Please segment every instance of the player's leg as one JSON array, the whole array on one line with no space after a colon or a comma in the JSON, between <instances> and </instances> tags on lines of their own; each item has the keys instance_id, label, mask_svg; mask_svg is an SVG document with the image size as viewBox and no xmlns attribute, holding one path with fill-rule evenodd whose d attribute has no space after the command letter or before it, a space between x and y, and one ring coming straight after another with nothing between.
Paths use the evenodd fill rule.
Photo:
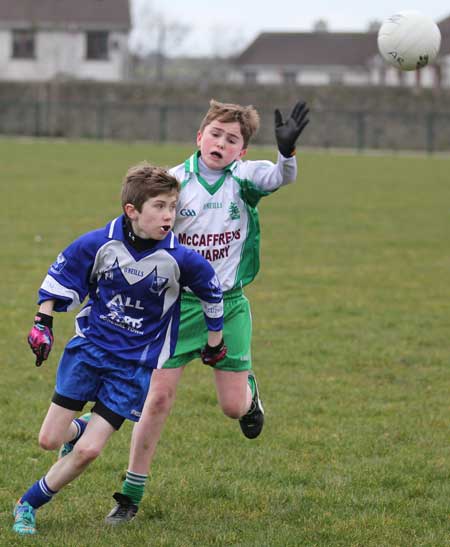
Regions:
<instances>
[{"instance_id":1,"label":"player's leg","mask_svg":"<svg viewBox=\"0 0 450 547\"><path fill-rule=\"evenodd\" d=\"M72 420L75 412L81 410L87 400L95 400L98 394L102 393L100 387L105 381L105 366L107 360L105 352L98 356L94 353L87 356L83 348L89 346L86 341L73 339L66 347L61 358L58 368L55 391L52 402L40 432L40 445L47 449L54 449L71 436ZM31 534L36 531L34 518L35 510L50 501L57 491L80 474L99 453L112 432L120 426L124 419L121 415L110 411L104 405L100 405L100 410L105 410L105 415L97 413L94 420L89 422L91 426L89 435L83 434L76 446L77 450L73 451L70 455L57 461L48 473L30 487L20 499L14 511L15 520L14 529L18 534ZM144 390L142 388L142 406L148 386L148 381ZM91 364L97 361L98 366Z\"/></svg>"},{"instance_id":2,"label":"player's leg","mask_svg":"<svg viewBox=\"0 0 450 547\"><path fill-rule=\"evenodd\" d=\"M155 370L152 375L150 387L140 419L134 426L133 431L130 450L129 468L134 472L140 474L147 473L154 455L164 424L171 411L176 395L177 386L185 367L178 367L180 368Z\"/></svg>"},{"instance_id":3,"label":"player's leg","mask_svg":"<svg viewBox=\"0 0 450 547\"><path fill-rule=\"evenodd\" d=\"M264 410L260 398L255 376L252 371L244 371L238 372L215 370L215 377L218 400L225 415L235 419L239 419L240 426L243 433L246 437L252 439L257 437L261 433L264 422Z\"/></svg>"},{"instance_id":4,"label":"player's leg","mask_svg":"<svg viewBox=\"0 0 450 547\"><path fill-rule=\"evenodd\" d=\"M60 454L60 458L70 452L83 433L90 418L90 413L87 413L77 418L74 418L75 410L62 407L54 403L51 403L46 417L41 427L39 435L39 443L41 447L46 450L54 450L61 447Z\"/></svg>"},{"instance_id":5,"label":"player's leg","mask_svg":"<svg viewBox=\"0 0 450 547\"><path fill-rule=\"evenodd\" d=\"M253 371L249 371L248 376L248 385L252 393L250 406L247 411L239 420L240 426L244 436L250 439L253 439L259 436L262 430L264 423L264 409L259 395L259 391L255 375Z\"/></svg>"},{"instance_id":6,"label":"player's leg","mask_svg":"<svg viewBox=\"0 0 450 547\"><path fill-rule=\"evenodd\" d=\"M176 368L160 369L153 372L149 390L139 422L134 425L131 442L128 469L121 493L116 492L113 496L116 501L116 505L105 519L106 523L114 525L130 521L136 515L139 504L144 494L145 484L154 455L166 420L169 415L175 399L177 386L185 366L183 366Z\"/></svg>"},{"instance_id":7,"label":"player's leg","mask_svg":"<svg viewBox=\"0 0 450 547\"><path fill-rule=\"evenodd\" d=\"M229 417L237 420L247 413L250 407L252 399L252 394L248 382L248 371L231 371L214 369L217 396L219 404L224 414Z\"/></svg>"},{"instance_id":8,"label":"player's leg","mask_svg":"<svg viewBox=\"0 0 450 547\"><path fill-rule=\"evenodd\" d=\"M60 458L64 457L72 451L75 445L79 440L83 434L92 416L92 412L88 412L78 417L73 419L70 425L66 436L65 437L64 442L61 446L58 455L59 459Z\"/></svg>"},{"instance_id":9,"label":"player's leg","mask_svg":"<svg viewBox=\"0 0 450 547\"><path fill-rule=\"evenodd\" d=\"M260 398L257 383L254 373L251 369L251 344L252 326L250 306L248 299L242 294L234 292L224 298L224 338L228 348L227 356L215 366L215 372L216 388L219 402L224 413L231 418L238 418L242 432L248 438L254 439L261 433L264 423L264 412Z\"/></svg>"},{"instance_id":10,"label":"player's leg","mask_svg":"<svg viewBox=\"0 0 450 547\"><path fill-rule=\"evenodd\" d=\"M115 428L101 416L94 414L84 434L71 453L66 457L58 460L43 477L34 483L21 497L17 503L14 510L15 522L12 530L22 535L36 533L35 518L35 512L43 505L49 502L58 491L81 474L86 468L100 453ZM66 424L70 426L70 417L67 412L61 412L65 417ZM54 408L49 416L59 418ZM63 422L62 417L58 422L59 427Z\"/></svg>"},{"instance_id":11,"label":"player's leg","mask_svg":"<svg viewBox=\"0 0 450 547\"><path fill-rule=\"evenodd\" d=\"M113 496L117 503L105 519L106 523L114 525L128 522L135 516L144 493L145 485L151 463L165 422L169 414L175 399L177 385L185 365L200 355L200 350L206 341L206 329L201 302L195 297L188 294L183 294L181 302L181 320L174 356L165 363L163 368L153 372L149 390L141 417L133 432L128 471L120 493L116 492Z\"/></svg>"},{"instance_id":12,"label":"player's leg","mask_svg":"<svg viewBox=\"0 0 450 547\"><path fill-rule=\"evenodd\" d=\"M93 412L90 420L83 435L74 447L71 453L56 462L50 469L45 478L49 488L53 491L58 491L76 478L99 456L105 445L116 428L103 417L98 414Z\"/></svg>"},{"instance_id":13,"label":"player's leg","mask_svg":"<svg viewBox=\"0 0 450 547\"><path fill-rule=\"evenodd\" d=\"M72 429L72 421L75 415L75 411L69 408L65 408L52 402L42 424L39 434L39 445L45 450L55 450L60 447L62 443L70 439L73 432Z\"/></svg>"},{"instance_id":14,"label":"player's leg","mask_svg":"<svg viewBox=\"0 0 450 547\"><path fill-rule=\"evenodd\" d=\"M57 371L55 391L52 398L52 403L42 426L39 437L41 446L48 450L60 449L60 457L69 452L84 432L90 417L89 413L74 419L75 414L83 409L87 401L95 399L98 384L101 380L94 368L89 367L89 362L85 361L86 357L84 351L85 340L75 336L67 345L61 357Z\"/></svg>"},{"instance_id":15,"label":"player's leg","mask_svg":"<svg viewBox=\"0 0 450 547\"><path fill-rule=\"evenodd\" d=\"M35 517L35 512L37 508L50 501L55 492L51 491L45 481L45 477L41 478L19 499L14 508L13 513L15 521L13 526L13 530L22 535L30 535L36 533ZM45 450L53 450L57 448L68 433L75 411L51 403L46 416L42 424L39 435L39 445Z\"/></svg>"}]
</instances>

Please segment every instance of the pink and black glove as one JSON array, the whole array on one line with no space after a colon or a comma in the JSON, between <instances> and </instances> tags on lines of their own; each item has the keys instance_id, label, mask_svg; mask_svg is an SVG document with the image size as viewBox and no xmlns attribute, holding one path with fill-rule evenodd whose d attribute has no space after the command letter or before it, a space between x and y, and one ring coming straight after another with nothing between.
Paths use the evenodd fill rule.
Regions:
<instances>
[{"instance_id":1,"label":"pink and black glove","mask_svg":"<svg viewBox=\"0 0 450 547\"><path fill-rule=\"evenodd\" d=\"M35 323L28 335L28 343L32 351L36 356L36 366L40 366L48 357L52 347L54 339L52 331L53 321L53 317L42 313L37 313L34 319Z\"/></svg>"},{"instance_id":2,"label":"pink and black glove","mask_svg":"<svg viewBox=\"0 0 450 547\"><path fill-rule=\"evenodd\" d=\"M227 348L222 338L221 342L216 346L211 346L207 343L201 351L201 358L203 363L210 366L214 367L216 363L222 360L226 356L227 352Z\"/></svg>"}]
</instances>

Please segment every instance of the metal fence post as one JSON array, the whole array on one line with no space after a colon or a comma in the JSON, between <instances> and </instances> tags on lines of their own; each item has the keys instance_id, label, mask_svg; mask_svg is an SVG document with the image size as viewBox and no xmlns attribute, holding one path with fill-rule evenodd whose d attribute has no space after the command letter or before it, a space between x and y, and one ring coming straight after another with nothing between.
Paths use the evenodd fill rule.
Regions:
<instances>
[{"instance_id":1,"label":"metal fence post","mask_svg":"<svg viewBox=\"0 0 450 547\"><path fill-rule=\"evenodd\" d=\"M40 103L41 102L37 101L34 104L34 136L40 136L40 124L41 110Z\"/></svg>"},{"instance_id":2,"label":"metal fence post","mask_svg":"<svg viewBox=\"0 0 450 547\"><path fill-rule=\"evenodd\" d=\"M98 140L99 139L104 139L105 137L105 116L106 104L103 102L97 104L96 112L97 124L96 132Z\"/></svg>"},{"instance_id":3,"label":"metal fence post","mask_svg":"<svg viewBox=\"0 0 450 547\"><path fill-rule=\"evenodd\" d=\"M428 154L432 154L434 150L434 124L435 112L428 112L426 115L426 146Z\"/></svg>"},{"instance_id":4,"label":"metal fence post","mask_svg":"<svg viewBox=\"0 0 450 547\"><path fill-rule=\"evenodd\" d=\"M165 105L161 105L159 108L159 142L165 142L167 138L167 117L168 107Z\"/></svg>"},{"instance_id":5,"label":"metal fence post","mask_svg":"<svg viewBox=\"0 0 450 547\"><path fill-rule=\"evenodd\" d=\"M361 111L360 111L358 112L357 113L357 148L360 152L364 150L365 148L365 132L366 134L365 125L365 112Z\"/></svg>"}]
</instances>

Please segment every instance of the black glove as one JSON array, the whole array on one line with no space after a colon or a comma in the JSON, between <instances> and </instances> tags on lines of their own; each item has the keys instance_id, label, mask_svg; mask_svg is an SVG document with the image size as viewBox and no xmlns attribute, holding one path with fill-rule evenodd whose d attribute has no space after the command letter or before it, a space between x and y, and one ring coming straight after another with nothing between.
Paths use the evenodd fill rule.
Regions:
<instances>
[{"instance_id":1,"label":"black glove","mask_svg":"<svg viewBox=\"0 0 450 547\"><path fill-rule=\"evenodd\" d=\"M295 152L296 141L303 130L310 121L307 117L309 110L304 101L298 101L294 107L289 118L284 123L282 115L279 109L275 109L275 134L279 151L285 157L291 157Z\"/></svg>"},{"instance_id":2,"label":"black glove","mask_svg":"<svg viewBox=\"0 0 450 547\"><path fill-rule=\"evenodd\" d=\"M218 345L212 347L207 343L201 351L201 358L203 363L214 367L216 363L223 359L227 353L227 348L224 343L223 338Z\"/></svg>"},{"instance_id":3,"label":"black glove","mask_svg":"<svg viewBox=\"0 0 450 547\"><path fill-rule=\"evenodd\" d=\"M35 362L36 366L40 366L48 357L53 345L54 339L52 331L53 321L53 317L49 315L41 313L37 313L34 320L34 325L30 331L27 339L31 349L36 356L36 360Z\"/></svg>"}]
</instances>

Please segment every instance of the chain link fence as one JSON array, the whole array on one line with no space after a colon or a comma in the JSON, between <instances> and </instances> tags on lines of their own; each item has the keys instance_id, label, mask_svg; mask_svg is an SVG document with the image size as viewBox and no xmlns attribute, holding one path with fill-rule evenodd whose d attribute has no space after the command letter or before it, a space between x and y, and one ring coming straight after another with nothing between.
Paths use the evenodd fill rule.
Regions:
<instances>
[{"instance_id":1,"label":"chain link fence","mask_svg":"<svg viewBox=\"0 0 450 547\"><path fill-rule=\"evenodd\" d=\"M192 142L205 112L204 106L195 106L142 104L136 105L103 102L95 103L41 101L19 102L0 102L0 135L48 137L107 139L127 141L142 140L157 142ZM310 113L311 122L302 138L302 145L321 148L342 148L360 150L411 150L430 152L450 152L450 112L421 112L415 113L358 111L314 110ZM260 109L261 128L253 143L273 145L273 110L267 111Z\"/></svg>"}]
</instances>

